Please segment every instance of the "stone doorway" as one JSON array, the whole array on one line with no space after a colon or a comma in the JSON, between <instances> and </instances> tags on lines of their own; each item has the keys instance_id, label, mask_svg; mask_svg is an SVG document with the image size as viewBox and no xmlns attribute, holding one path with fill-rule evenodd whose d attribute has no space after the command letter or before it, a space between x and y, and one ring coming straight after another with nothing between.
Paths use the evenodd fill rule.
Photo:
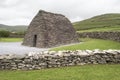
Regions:
<instances>
[{"instance_id":1,"label":"stone doorway","mask_svg":"<svg viewBox=\"0 0 120 80\"><path fill-rule=\"evenodd\" d=\"M27 33L26 33L24 38L23 45L28 46L36 47L41 48L49 48L62 45L67 44L75 43L79 42L77 34L74 28L73 27L71 22L63 15L49 12L44 11L40 10L42 11L39 11L37 15L35 16L30 24L28 30L27 28ZM43 19L44 18L46 19Z\"/></svg>"},{"instance_id":2,"label":"stone doorway","mask_svg":"<svg viewBox=\"0 0 120 80\"><path fill-rule=\"evenodd\" d=\"M36 47L37 39L37 35L34 35L33 42L33 47Z\"/></svg>"}]
</instances>

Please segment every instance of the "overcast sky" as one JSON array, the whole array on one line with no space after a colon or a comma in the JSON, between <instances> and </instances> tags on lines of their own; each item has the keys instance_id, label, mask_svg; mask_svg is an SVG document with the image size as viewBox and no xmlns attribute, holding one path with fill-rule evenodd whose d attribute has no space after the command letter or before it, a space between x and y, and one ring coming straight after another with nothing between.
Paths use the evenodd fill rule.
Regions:
<instances>
[{"instance_id":1,"label":"overcast sky","mask_svg":"<svg viewBox=\"0 0 120 80\"><path fill-rule=\"evenodd\" d=\"M0 24L15 25L29 25L29 24L34 16L37 14L40 9L43 10L55 13L59 13L64 15L69 18L72 22L83 20L97 15L108 13L120 13L120 0L0 0Z\"/></svg>"}]
</instances>

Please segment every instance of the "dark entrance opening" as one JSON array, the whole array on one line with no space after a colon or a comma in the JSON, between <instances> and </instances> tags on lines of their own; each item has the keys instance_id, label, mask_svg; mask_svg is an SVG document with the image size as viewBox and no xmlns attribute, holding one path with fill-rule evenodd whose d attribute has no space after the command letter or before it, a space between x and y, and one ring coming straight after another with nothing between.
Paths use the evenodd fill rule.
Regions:
<instances>
[{"instance_id":1,"label":"dark entrance opening","mask_svg":"<svg viewBox=\"0 0 120 80\"><path fill-rule=\"evenodd\" d=\"M33 42L33 47L36 47L37 39L37 35L34 35Z\"/></svg>"}]
</instances>

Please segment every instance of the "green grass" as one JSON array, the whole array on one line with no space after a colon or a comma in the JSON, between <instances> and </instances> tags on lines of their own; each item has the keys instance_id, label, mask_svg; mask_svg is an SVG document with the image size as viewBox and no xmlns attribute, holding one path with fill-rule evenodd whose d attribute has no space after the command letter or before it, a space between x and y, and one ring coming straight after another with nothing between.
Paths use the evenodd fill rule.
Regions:
<instances>
[{"instance_id":1,"label":"green grass","mask_svg":"<svg viewBox=\"0 0 120 80\"><path fill-rule=\"evenodd\" d=\"M112 31L117 32L115 31L120 32L120 26L113 26L115 27L110 27L98 28L94 28L92 29L80 30L76 32L81 32L79 33L84 32L114 32Z\"/></svg>"},{"instance_id":2,"label":"green grass","mask_svg":"<svg viewBox=\"0 0 120 80\"><path fill-rule=\"evenodd\" d=\"M118 65L86 65L82 66L66 67L59 68L49 69L40 70L24 71L4 71L6 70L0 71L0 80L120 80L120 75L119 77L120 71L120 64L116 64Z\"/></svg>"},{"instance_id":3,"label":"green grass","mask_svg":"<svg viewBox=\"0 0 120 80\"><path fill-rule=\"evenodd\" d=\"M54 51L65 50L84 50L89 49L90 50L99 49L103 50L110 49L120 49L120 43L118 42L108 40L96 39L88 39L84 38L86 39L82 39L80 40L85 41L83 42L78 44L67 46L62 46L50 49Z\"/></svg>"},{"instance_id":4,"label":"green grass","mask_svg":"<svg viewBox=\"0 0 120 80\"><path fill-rule=\"evenodd\" d=\"M23 38L0 38L0 42L19 42L23 40Z\"/></svg>"},{"instance_id":5,"label":"green grass","mask_svg":"<svg viewBox=\"0 0 120 80\"><path fill-rule=\"evenodd\" d=\"M93 17L89 19L88 19L78 22L73 23L74 27L77 31L86 30L87 30L91 29L89 30L94 29L91 31L94 31L95 29L95 32L97 27L97 31L99 27L101 30L98 31L103 31L102 30L103 27L103 30L108 31L106 30L110 31L108 30L113 31L117 31L115 30L120 31L120 14L103 14L105 15L101 15ZM107 29L104 29L105 27ZM110 28L112 29L109 29Z\"/></svg>"}]
</instances>

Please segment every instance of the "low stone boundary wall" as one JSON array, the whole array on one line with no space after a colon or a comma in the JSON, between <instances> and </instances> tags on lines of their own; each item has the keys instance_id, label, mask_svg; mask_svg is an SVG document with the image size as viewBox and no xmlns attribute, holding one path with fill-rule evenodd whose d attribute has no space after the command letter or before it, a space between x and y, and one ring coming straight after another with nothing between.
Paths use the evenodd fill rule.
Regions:
<instances>
[{"instance_id":1,"label":"low stone boundary wall","mask_svg":"<svg viewBox=\"0 0 120 80\"><path fill-rule=\"evenodd\" d=\"M46 51L38 53L32 52L23 56L11 55L13 54L5 55L1 55L0 58L0 69L3 70L32 70L37 69L52 68L57 67L72 66L76 65L93 64L120 64L120 50L102 50L104 51L98 50L78 50L76 51L57 51L59 52L51 51Z\"/></svg>"},{"instance_id":2,"label":"low stone boundary wall","mask_svg":"<svg viewBox=\"0 0 120 80\"><path fill-rule=\"evenodd\" d=\"M84 32L82 33L78 33L78 36L81 38L92 38L105 39L112 40L120 42L120 32Z\"/></svg>"}]
</instances>

